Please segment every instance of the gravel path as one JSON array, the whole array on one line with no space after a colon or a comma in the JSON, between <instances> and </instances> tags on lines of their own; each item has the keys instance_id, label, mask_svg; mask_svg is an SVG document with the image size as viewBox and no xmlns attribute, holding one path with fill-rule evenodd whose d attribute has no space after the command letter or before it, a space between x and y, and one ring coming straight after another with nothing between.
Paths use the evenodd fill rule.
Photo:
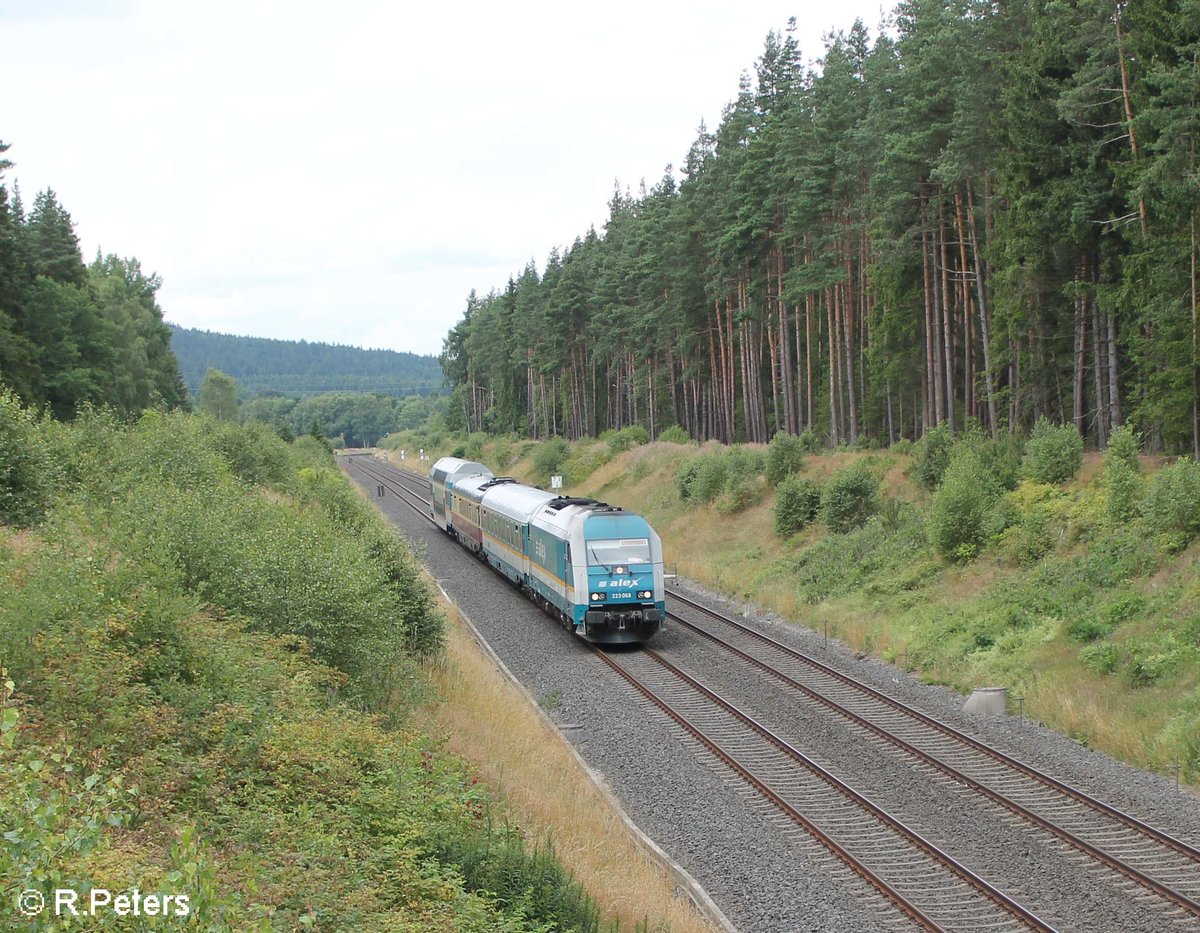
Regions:
<instances>
[{"instance_id":1,"label":"gravel path","mask_svg":"<svg viewBox=\"0 0 1200 933\"><path fill-rule=\"evenodd\" d=\"M390 493L376 502L412 541L429 570L476 625L508 667L565 727L582 756L606 779L633 819L705 887L722 910L745 933L813 930L845 932L905 927L905 921L883 918L880 898L819 846L809 840L640 699L582 645L509 586ZM1095 894L1116 885L1103 869L1076 870L1080 859L1059 843L1033 843L1007 813L987 804L969 803L921 770L861 741L847 741L847 730L812 712L765 678L750 678L699 639L669 625L655 638L655 646L736 695L737 700L843 775L851 775L868 796L888 797L916 827L950 851L988 860L988 877L1021 892L1022 900L1064 929L1157 930L1145 909L1130 899L1114 913L1108 900ZM822 657L873 685L1177 835L1200 846L1200 804L1195 796L1156 776L1136 771L1041 727L1009 717L978 721L961 713L963 698L946 690L927 686L881 662L856 657L832 640L826 648L820 635L759 614L679 579L674 588L721 610L740 612L778 639ZM370 495L375 482L353 473Z\"/></svg>"}]
</instances>

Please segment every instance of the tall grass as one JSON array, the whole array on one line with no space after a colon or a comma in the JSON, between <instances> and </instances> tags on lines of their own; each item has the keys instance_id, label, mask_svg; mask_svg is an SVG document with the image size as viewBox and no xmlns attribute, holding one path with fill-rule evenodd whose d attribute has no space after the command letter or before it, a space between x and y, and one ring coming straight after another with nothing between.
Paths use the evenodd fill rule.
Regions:
<instances>
[{"instance_id":1,"label":"tall grass","mask_svg":"<svg viewBox=\"0 0 1200 933\"><path fill-rule=\"evenodd\" d=\"M447 663L435 673L440 701L426 708L427 724L446 735L448 748L476 764L482 779L506 804L493 819L510 819L534 840L552 840L555 856L579 878L586 878L588 891L607 917L617 920L622 930L633 931L649 917L655 929L668 928L674 933L709 930L693 913L689 905L674 896L672 882L636 845L621 818L583 774L561 737L532 710L522 694L497 671L459 621L452 605L442 606L451 622L447 638Z\"/></svg>"}]
</instances>

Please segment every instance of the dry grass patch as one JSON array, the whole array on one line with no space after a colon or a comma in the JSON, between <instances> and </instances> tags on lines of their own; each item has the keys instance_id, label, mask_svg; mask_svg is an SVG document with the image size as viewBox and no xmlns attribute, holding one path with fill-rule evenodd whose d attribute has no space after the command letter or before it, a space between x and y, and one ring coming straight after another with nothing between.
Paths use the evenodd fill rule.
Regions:
<instances>
[{"instance_id":1,"label":"dry grass patch","mask_svg":"<svg viewBox=\"0 0 1200 933\"><path fill-rule=\"evenodd\" d=\"M1171 762L1163 762L1150 744L1166 724L1165 705L1160 701L1151 703L1148 690L1139 699L1110 682L1103 682L1094 677L1079 674L1077 670L1064 668L1058 675L1050 670L1028 687L1025 708L1028 714L1061 732L1124 761L1146 768L1160 769ZM1143 709L1156 711L1139 716L1132 711L1138 708L1137 699L1143 702Z\"/></svg>"},{"instance_id":2,"label":"dry grass patch","mask_svg":"<svg viewBox=\"0 0 1200 933\"><path fill-rule=\"evenodd\" d=\"M893 498L899 498L915 502L925 501L930 498L929 493L912 482L906 474L913 461L912 457L905 455L894 455L898 461L888 468L881 481L881 490L884 495Z\"/></svg>"},{"instance_id":3,"label":"dry grass patch","mask_svg":"<svg viewBox=\"0 0 1200 933\"><path fill-rule=\"evenodd\" d=\"M532 839L552 839L556 856L584 886L607 915L620 917L621 929L633 931L638 923L648 919L650 930L668 929L674 933L712 933L685 902L674 896L672 880L643 854L617 812L585 777L561 737L529 707L526 699L493 665L463 625L454 606L442 602L448 619L447 663L434 674L442 701L425 709L425 726L446 736L448 749L472 761L484 782L503 798L505 813Z\"/></svg>"},{"instance_id":4,"label":"dry grass patch","mask_svg":"<svg viewBox=\"0 0 1200 933\"><path fill-rule=\"evenodd\" d=\"M1100 474L1103 468L1103 454L1099 452L1088 452L1083 455L1081 467L1076 476L1066 487L1072 491L1084 489L1092 484Z\"/></svg>"},{"instance_id":5,"label":"dry grass patch","mask_svg":"<svg viewBox=\"0 0 1200 933\"><path fill-rule=\"evenodd\" d=\"M6 549L16 558L24 558L33 554L40 546L40 538L31 531L12 528L5 526L0 526L0 548Z\"/></svg>"},{"instance_id":6,"label":"dry grass patch","mask_svg":"<svg viewBox=\"0 0 1200 933\"><path fill-rule=\"evenodd\" d=\"M1003 568L992 560L982 559L964 567L948 566L939 579L937 593L937 601L948 603L965 603L977 598L1000 577Z\"/></svg>"},{"instance_id":7,"label":"dry grass patch","mask_svg":"<svg viewBox=\"0 0 1200 933\"><path fill-rule=\"evenodd\" d=\"M763 581L758 588L759 604L767 608L778 615L790 620L800 620L804 607L799 598L795 584L791 579L782 577L773 577Z\"/></svg>"}]
</instances>

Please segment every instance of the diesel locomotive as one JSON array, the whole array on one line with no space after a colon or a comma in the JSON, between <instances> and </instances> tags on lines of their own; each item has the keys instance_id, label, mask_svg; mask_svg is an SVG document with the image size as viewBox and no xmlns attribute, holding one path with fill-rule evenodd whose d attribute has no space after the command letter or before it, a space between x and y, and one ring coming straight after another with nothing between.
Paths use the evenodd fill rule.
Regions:
<instances>
[{"instance_id":1,"label":"diesel locomotive","mask_svg":"<svg viewBox=\"0 0 1200 933\"><path fill-rule=\"evenodd\" d=\"M661 539L643 517L593 499L557 495L498 476L478 462L445 456L431 467L431 516L442 529L513 582L561 624L585 640L606 645L645 642L659 629L665 616L664 574Z\"/></svg>"}]
</instances>

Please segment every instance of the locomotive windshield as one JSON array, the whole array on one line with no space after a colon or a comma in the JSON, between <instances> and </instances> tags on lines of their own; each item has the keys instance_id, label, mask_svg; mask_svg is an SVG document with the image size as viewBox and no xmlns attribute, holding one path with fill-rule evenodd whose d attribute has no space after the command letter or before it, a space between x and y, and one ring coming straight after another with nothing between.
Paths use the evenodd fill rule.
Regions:
<instances>
[{"instance_id":1,"label":"locomotive windshield","mask_svg":"<svg viewBox=\"0 0 1200 933\"><path fill-rule=\"evenodd\" d=\"M619 564L647 563L651 562L649 541L646 537L634 539L616 539L590 540L586 542L589 566L611 566Z\"/></svg>"}]
</instances>

